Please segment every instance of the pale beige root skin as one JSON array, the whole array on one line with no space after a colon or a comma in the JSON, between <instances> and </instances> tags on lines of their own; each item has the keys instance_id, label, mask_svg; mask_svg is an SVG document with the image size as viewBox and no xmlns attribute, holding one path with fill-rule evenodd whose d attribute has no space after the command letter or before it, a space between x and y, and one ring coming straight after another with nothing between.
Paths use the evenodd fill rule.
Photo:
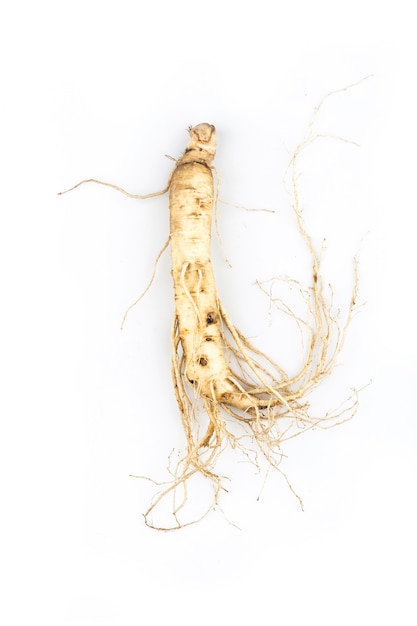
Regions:
<instances>
[{"instance_id":1,"label":"pale beige root skin","mask_svg":"<svg viewBox=\"0 0 417 626\"><path fill-rule=\"evenodd\" d=\"M340 329L331 302L327 302L320 273L320 260L314 249L302 219L296 188L295 162L303 144L295 152L292 164L292 180L294 191L294 207L301 232L312 258L312 285L307 290L298 285L307 309L306 318L301 321L305 328L308 342L303 365L297 375L290 378L278 364L255 348L231 322L218 298L210 256L213 202L215 197L212 161L215 155L216 139L214 126L204 123L190 129L190 139L185 153L177 162L170 181L170 235L176 312L173 329L173 383L187 441L187 453L172 471L173 479L155 499L145 515L146 523L151 527L165 530L179 528L197 520L182 518L187 499L188 481L198 473L212 482L213 499L201 517L218 504L219 493L223 487L221 478L216 472L216 461L226 445L239 449L256 463L257 454L253 449L254 442L270 466L280 472L291 486L280 467L282 442L316 426L325 427L345 421L355 413L357 406L356 391L339 409L320 418L310 416L306 395L325 377L331 373L345 338L345 333L354 309L357 286L356 265L354 284L349 310L344 327ZM173 523L170 527L153 521L153 512L170 492L173 496ZM238 437L230 426L232 418L239 421L243 434ZM208 420L205 424L202 412L206 413Z\"/></svg>"}]
</instances>

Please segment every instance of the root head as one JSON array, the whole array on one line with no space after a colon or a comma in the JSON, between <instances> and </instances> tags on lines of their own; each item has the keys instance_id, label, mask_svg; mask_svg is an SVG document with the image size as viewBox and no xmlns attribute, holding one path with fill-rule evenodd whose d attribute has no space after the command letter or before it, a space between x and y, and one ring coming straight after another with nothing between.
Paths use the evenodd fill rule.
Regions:
<instances>
[{"instance_id":1,"label":"root head","mask_svg":"<svg viewBox=\"0 0 417 626\"><path fill-rule=\"evenodd\" d=\"M216 133L215 128L213 125L206 123L202 123L189 128L190 139L185 152L195 151L198 156L198 152L205 152L205 160L211 162L214 158L216 150Z\"/></svg>"}]
</instances>

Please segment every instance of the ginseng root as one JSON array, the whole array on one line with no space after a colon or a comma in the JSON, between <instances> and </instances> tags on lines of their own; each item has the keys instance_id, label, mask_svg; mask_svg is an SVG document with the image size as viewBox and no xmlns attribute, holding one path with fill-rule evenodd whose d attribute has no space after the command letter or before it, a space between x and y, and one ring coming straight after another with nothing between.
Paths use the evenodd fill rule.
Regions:
<instances>
[{"instance_id":1,"label":"ginseng root","mask_svg":"<svg viewBox=\"0 0 417 626\"><path fill-rule=\"evenodd\" d=\"M218 297L210 257L213 201L215 197L212 164L216 148L215 126L203 123L189 130L190 139L184 155L178 160L170 182L170 229L172 264L176 311L172 335L173 354L172 371L175 391L187 440L187 452L176 469L173 482L160 494L146 513L148 524L150 514L166 494L187 482L197 471L211 480L214 491L213 506L217 504L222 481L215 471L216 461L227 443L248 452L248 439L256 442L258 449L272 466L280 471L281 442L313 427L334 424L352 416L356 408L356 394L341 410L318 419L310 416L306 396L333 368L344 340L345 332L353 311L357 288L356 272L347 322L342 331L324 295L319 258L305 229L299 208L295 207L300 228L312 258L313 285L302 293L308 308L308 325L309 345L304 363L297 375L290 378L278 364L255 348L232 323ZM240 422L243 434L238 436L230 431L230 417ZM186 500L186 494L174 510L176 526L181 526L179 513ZM202 432L200 405L205 409L209 421Z\"/></svg>"},{"instance_id":2,"label":"ginseng root","mask_svg":"<svg viewBox=\"0 0 417 626\"><path fill-rule=\"evenodd\" d=\"M286 477L280 468L282 442L315 427L327 427L349 419L355 412L358 405L356 392L337 410L320 418L310 416L307 396L332 370L344 342L346 330L354 312L357 288L356 262L353 289L345 323L341 329L326 295L320 271L320 259L305 228L296 192L295 163L302 144L294 154L292 165L294 209L304 241L311 255L312 267L312 285L305 289L297 284L306 306L305 317L292 316L304 328L306 348L303 363L296 375L291 377L278 364L254 347L230 320L218 296L210 256L213 205L216 197L212 163L216 149L216 134L214 125L203 123L189 129L190 139L184 154L179 158L163 193L169 189L170 237L175 304L175 314L172 332L172 377L187 444L186 452L171 470L172 480L164 485L145 514L145 521L151 527L165 530L182 527L197 520L181 519L188 496L188 482L199 474L212 483L213 498L198 520L219 503L219 494L224 487L221 476L216 472L216 463L227 446L240 450L257 465L259 456L265 458L268 465ZM153 523L153 512L169 493L173 496L173 522L167 525Z\"/></svg>"}]
</instances>

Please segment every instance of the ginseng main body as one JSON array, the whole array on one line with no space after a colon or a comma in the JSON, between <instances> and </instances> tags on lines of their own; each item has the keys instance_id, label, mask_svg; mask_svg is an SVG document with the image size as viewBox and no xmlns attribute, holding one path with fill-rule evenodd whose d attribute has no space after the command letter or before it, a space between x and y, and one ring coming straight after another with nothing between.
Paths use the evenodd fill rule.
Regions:
<instances>
[{"instance_id":1,"label":"ginseng main body","mask_svg":"<svg viewBox=\"0 0 417 626\"><path fill-rule=\"evenodd\" d=\"M217 293L210 257L214 185L211 165L216 149L216 135L214 126L204 123L190 129L190 140L185 153L177 162L170 184L170 233L173 277L175 296L177 332L183 349L183 371L186 378L196 389L198 394L210 405L224 404L245 411L278 403L278 398L260 399L258 389L242 386L226 361L220 325L222 321L222 312Z\"/></svg>"},{"instance_id":2,"label":"ginseng main body","mask_svg":"<svg viewBox=\"0 0 417 626\"><path fill-rule=\"evenodd\" d=\"M184 156L179 159L172 175L170 186L170 238L175 299L177 332L183 349L184 363L183 369L188 382L195 386L201 396L214 401L223 402L233 395L234 388L229 379L231 374L224 357L219 329L220 316L218 299L210 257L212 218L214 187L211 163L215 155L216 143L214 127L208 124L201 124L190 130L191 138Z\"/></svg>"}]
</instances>

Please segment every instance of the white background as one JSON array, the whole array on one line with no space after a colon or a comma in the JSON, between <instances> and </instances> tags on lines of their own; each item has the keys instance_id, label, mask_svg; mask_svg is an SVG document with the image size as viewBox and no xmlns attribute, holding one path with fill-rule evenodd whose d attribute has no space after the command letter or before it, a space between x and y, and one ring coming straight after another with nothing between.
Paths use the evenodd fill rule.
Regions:
<instances>
[{"instance_id":1,"label":"white background","mask_svg":"<svg viewBox=\"0 0 417 626\"><path fill-rule=\"evenodd\" d=\"M228 623L339 624L415 624L416 431L414 382L416 378L415 270L415 169L416 117L414 20L407 2L266 2L147 2L74 0L70 2L15 2L1 12L1 357L1 450L2 622L6 624L221 624ZM172 165L163 155L180 156L187 140L186 126L207 120L218 128L217 166L222 178L222 198L231 203L277 211L271 215L220 205L220 229L232 269L228 268L217 240L213 239L213 256L220 294L235 324L261 340L276 359L297 359L296 348L281 349L278 324L268 327L268 302L252 283L308 267L283 181L290 154L303 137L313 110L323 96L373 73L372 78L326 101L317 122L317 132L356 141L360 147L331 138L314 143L301 163L301 184L306 222L317 246L326 237L325 275L334 287L336 305L346 312L353 256L360 245L360 301L368 303L353 323L339 367L316 394L319 408L333 408L352 388L372 382L361 394L360 410L353 421L337 429L307 434L286 448L285 470L304 503L304 513L282 479L273 476L256 502L263 480L244 465L234 466L235 478L220 503L239 531L217 510L198 525L167 534L146 528L141 517L155 491L151 484L128 477L131 472L163 479L169 451L184 445L170 378L170 328L173 310L169 255L165 253L150 293L130 314L123 332L119 331L120 317L149 281L154 261L168 234L167 199L138 202L92 184L63 197L55 194L88 176L113 182L139 194L163 189Z\"/></svg>"}]
</instances>

